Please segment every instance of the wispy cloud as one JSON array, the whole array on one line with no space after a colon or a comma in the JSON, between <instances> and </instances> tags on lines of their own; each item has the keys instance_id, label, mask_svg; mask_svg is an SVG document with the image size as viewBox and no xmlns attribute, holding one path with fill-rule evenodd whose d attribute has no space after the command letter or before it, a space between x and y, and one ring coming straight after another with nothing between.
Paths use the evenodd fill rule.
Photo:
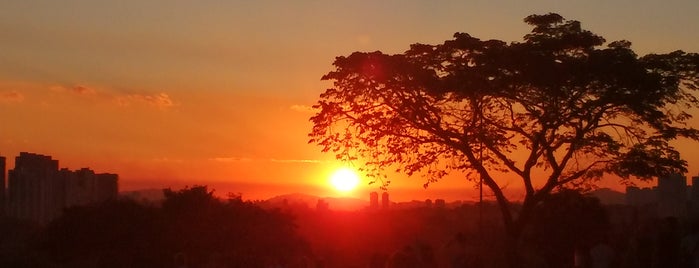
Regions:
<instances>
[{"instance_id":1,"label":"wispy cloud","mask_svg":"<svg viewBox=\"0 0 699 268\"><path fill-rule=\"evenodd\" d=\"M24 99L24 95L18 92L13 90L13 91L0 92L0 102L6 103L17 102L22 102Z\"/></svg>"},{"instance_id":2,"label":"wispy cloud","mask_svg":"<svg viewBox=\"0 0 699 268\"><path fill-rule=\"evenodd\" d=\"M210 158L209 160L219 162L249 162L254 161L250 158L240 157L218 157L214 158Z\"/></svg>"},{"instance_id":3,"label":"wispy cloud","mask_svg":"<svg viewBox=\"0 0 699 268\"><path fill-rule=\"evenodd\" d=\"M165 92L154 93L142 92L134 93L133 91L129 91L106 88L99 88L82 85L67 86L58 85L48 88L54 92L68 94L79 96L93 96L97 97L96 100L111 101L120 106L132 106L143 105L153 107L164 110L176 105L175 101Z\"/></svg>"},{"instance_id":4,"label":"wispy cloud","mask_svg":"<svg viewBox=\"0 0 699 268\"><path fill-rule=\"evenodd\" d=\"M245 157L217 157L215 158L210 158L209 161L224 162L265 162L282 163L291 164L295 163L310 164L314 164L321 163L324 161L312 159L278 159L274 158L264 159L256 159Z\"/></svg>"},{"instance_id":5,"label":"wispy cloud","mask_svg":"<svg viewBox=\"0 0 699 268\"><path fill-rule=\"evenodd\" d=\"M298 112L306 113L310 113L314 112L314 111L313 107L306 105L301 105L298 104L288 107L292 110Z\"/></svg>"},{"instance_id":6,"label":"wispy cloud","mask_svg":"<svg viewBox=\"0 0 699 268\"><path fill-rule=\"evenodd\" d=\"M269 161L277 163L311 163L313 164L319 163L323 162L319 160L307 159L273 159L275 158L269 160Z\"/></svg>"},{"instance_id":7,"label":"wispy cloud","mask_svg":"<svg viewBox=\"0 0 699 268\"><path fill-rule=\"evenodd\" d=\"M56 86L50 87L50 90L56 92L64 92L71 93L79 95L95 95L97 94L97 90L91 87L86 86L82 85L78 85L74 86L67 87L63 86Z\"/></svg>"},{"instance_id":8,"label":"wispy cloud","mask_svg":"<svg viewBox=\"0 0 699 268\"><path fill-rule=\"evenodd\" d=\"M170 163L182 163L185 161L181 159L174 159L166 157L161 157L163 158L154 158L151 160L155 162Z\"/></svg>"},{"instance_id":9,"label":"wispy cloud","mask_svg":"<svg viewBox=\"0 0 699 268\"><path fill-rule=\"evenodd\" d=\"M116 99L117 104L124 106L129 106L135 104L144 104L159 108L160 109L166 109L171 107L175 105L175 103L168 94L162 92L155 94L129 94L122 96L117 96Z\"/></svg>"},{"instance_id":10,"label":"wispy cloud","mask_svg":"<svg viewBox=\"0 0 699 268\"><path fill-rule=\"evenodd\" d=\"M72 92L76 94L85 95L92 95L96 94L96 90L95 89L84 86L76 86L69 89Z\"/></svg>"}]
</instances>

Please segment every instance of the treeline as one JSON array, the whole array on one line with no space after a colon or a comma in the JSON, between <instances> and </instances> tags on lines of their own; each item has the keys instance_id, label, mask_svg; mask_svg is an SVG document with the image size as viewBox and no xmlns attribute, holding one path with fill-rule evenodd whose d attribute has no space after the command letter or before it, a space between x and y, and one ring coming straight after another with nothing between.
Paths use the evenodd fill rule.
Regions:
<instances>
[{"instance_id":1,"label":"treeline","mask_svg":"<svg viewBox=\"0 0 699 268\"><path fill-rule=\"evenodd\" d=\"M308 253L308 245L297 235L293 217L275 210L266 210L249 201L244 201L238 196L231 196L226 199L217 198L206 186L196 186L177 191L166 189L164 202L158 206L145 205L128 199L116 200L96 205L66 209L63 215L46 226L42 227L11 219L3 219L0 241L0 267L267 267L296 262Z\"/></svg>"},{"instance_id":2,"label":"treeline","mask_svg":"<svg viewBox=\"0 0 699 268\"><path fill-rule=\"evenodd\" d=\"M299 232L310 244L315 257L321 259L327 267L373 267L377 268L394 267L408 268L413 267L425 268L440 267L505 267L506 240L497 205L489 202L483 204L482 215L477 204L468 204L453 208L435 207L419 207L407 209L344 211L329 211L321 212L296 208ZM604 241L606 235L613 232L607 209L596 198L570 190L562 190L545 199L533 214L533 225L522 232L526 239L521 245L522 267L573 267L575 251L585 251Z\"/></svg>"},{"instance_id":3,"label":"treeline","mask_svg":"<svg viewBox=\"0 0 699 268\"><path fill-rule=\"evenodd\" d=\"M481 215L478 205L466 205L455 208L428 208L347 211L317 210L292 206L273 208L260 203L242 200L238 195L219 199L204 185L176 191L164 190L165 198L161 204L149 205L126 199L122 199L84 207L75 207L65 210L63 215L46 226L39 226L9 218L0 218L0 267L278 267L503 267L507 240L502 228L497 206L485 202ZM612 267L648 267L652 264L688 264L696 254L686 250L699 248L699 228L690 228L690 220L662 219L641 216L636 209L625 207L603 207L596 198L574 191L562 190L543 200L532 215L532 225L523 231L524 239L519 246L523 267L568 267L592 265L599 249L603 249Z\"/></svg>"}]
</instances>

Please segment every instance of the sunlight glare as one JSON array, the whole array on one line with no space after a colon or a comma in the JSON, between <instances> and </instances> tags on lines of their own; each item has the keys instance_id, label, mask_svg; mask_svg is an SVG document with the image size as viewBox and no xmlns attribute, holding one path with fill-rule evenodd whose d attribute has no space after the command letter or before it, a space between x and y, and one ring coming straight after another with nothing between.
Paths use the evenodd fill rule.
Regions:
<instances>
[{"instance_id":1,"label":"sunlight glare","mask_svg":"<svg viewBox=\"0 0 699 268\"><path fill-rule=\"evenodd\" d=\"M330 182L334 188L338 190L343 192L347 192L352 190L358 186L359 182L359 177L357 173L353 170L349 168L340 168L332 174L331 179L330 177Z\"/></svg>"}]
</instances>

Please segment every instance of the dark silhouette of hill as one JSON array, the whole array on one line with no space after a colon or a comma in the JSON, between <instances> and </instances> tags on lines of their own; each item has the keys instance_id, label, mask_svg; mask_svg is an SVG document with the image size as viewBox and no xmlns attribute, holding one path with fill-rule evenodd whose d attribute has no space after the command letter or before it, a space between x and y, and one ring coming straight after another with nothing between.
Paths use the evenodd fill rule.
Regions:
<instances>
[{"instance_id":1,"label":"dark silhouette of hill","mask_svg":"<svg viewBox=\"0 0 699 268\"><path fill-rule=\"evenodd\" d=\"M273 197L263 202L265 206L277 207L286 206L297 207L299 206L311 208L315 208L318 200L322 200L328 204L330 210L350 211L362 209L368 207L368 202L362 199L347 197L318 197L318 196L300 193L293 193Z\"/></svg>"},{"instance_id":2,"label":"dark silhouette of hill","mask_svg":"<svg viewBox=\"0 0 699 268\"><path fill-rule=\"evenodd\" d=\"M362 199L347 197L321 197L313 195L301 193L292 193L280 195L264 200L257 202L264 207L271 207L275 208L288 207L298 207L315 208L319 200L322 200L328 204L330 209L335 210L350 211L362 209L368 207L368 202ZM120 192L119 196L123 198L146 204L160 204L165 198L163 193L163 189L158 189L153 188L149 189L141 189L137 190Z\"/></svg>"},{"instance_id":3,"label":"dark silhouette of hill","mask_svg":"<svg viewBox=\"0 0 699 268\"><path fill-rule=\"evenodd\" d=\"M599 188L589 193L593 196L599 199L601 204L610 205L622 205L626 203L625 198L625 193L620 192L613 190L609 188Z\"/></svg>"},{"instance_id":4,"label":"dark silhouette of hill","mask_svg":"<svg viewBox=\"0 0 699 268\"><path fill-rule=\"evenodd\" d=\"M271 205L280 205L284 204L293 205L300 205L298 204L309 206L315 206L316 202L320 197L313 195L301 193L292 193L290 194L285 194L276 196L268 199L262 202Z\"/></svg>"}]
</instances>

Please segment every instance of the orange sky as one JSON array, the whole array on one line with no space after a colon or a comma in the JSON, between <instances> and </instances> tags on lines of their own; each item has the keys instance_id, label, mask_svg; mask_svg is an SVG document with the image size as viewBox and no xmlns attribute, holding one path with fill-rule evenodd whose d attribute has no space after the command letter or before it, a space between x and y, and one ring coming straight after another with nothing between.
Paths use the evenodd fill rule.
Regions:
<instances>
[{"instance_id":1,"label":"orange sky","mask_svg":"<svg viewBox=\"0 0 699 268\"><path fill-rule=\"evenodd\" d=\"M0 11L0 154L12 158L22 150L51 155L67 168L91 167L97 171L119 173L121 190L144 188L207 184L221 192L241 192L245 198L259 199L292 192L305 192L324 196L337 195L326 183L329 173L341 164L306 143L311 113L308 108L327 85L318 79L329 70L334 57L357 51L403 52L412 42L439 43L459 30L484 39L520 40L529 29L521 20L532 13L558 12L568 19L580 20L585 27L611 40L629 39L640 54L676 50L699 51L699 1L614 1L580 1L577 5L555 1L449 1L436 4L426 1L382 1L378 3L354 1L255 1L248 3L228 3L207 1L115 1L108 3L89 1L60 1L43 3L16 1L3 2ZM472 186L455 175L423 191L421 177L407 178L395 175L391 189L394 199L403 200L433 198L474 199L476 194ZM681 151L690 162L690 174L699 174L699 152L686 144ZM365 198L372 187L364 186L349 195Z\"/></svg>"}]
</instances>

